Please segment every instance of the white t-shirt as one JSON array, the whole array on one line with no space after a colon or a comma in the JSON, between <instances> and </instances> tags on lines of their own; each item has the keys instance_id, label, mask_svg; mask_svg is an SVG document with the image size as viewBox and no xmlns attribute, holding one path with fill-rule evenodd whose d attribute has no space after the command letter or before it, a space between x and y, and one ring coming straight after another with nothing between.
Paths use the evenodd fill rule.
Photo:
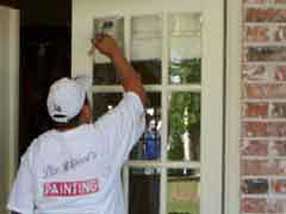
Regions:
<instances>
[{"instance_id":1,"label":"white t-shirt","mask_svg":"<svg viewBox=\"0 0 286 214\"><path fill-rule=\"evenodd\" d=\"M128 158L129 153L131 149L141 136L145 128L145 120L144 109L138 96L132 92L128 92L116 108L106 114L93 124L82 125L74 129L63 132L52 130L45 133L35 139L22 158L20 167L7 205L8 209L24 214L94 214L122 214L125 212L121 181L121 168L123 164Z\"/></svg>"}]
</instances>

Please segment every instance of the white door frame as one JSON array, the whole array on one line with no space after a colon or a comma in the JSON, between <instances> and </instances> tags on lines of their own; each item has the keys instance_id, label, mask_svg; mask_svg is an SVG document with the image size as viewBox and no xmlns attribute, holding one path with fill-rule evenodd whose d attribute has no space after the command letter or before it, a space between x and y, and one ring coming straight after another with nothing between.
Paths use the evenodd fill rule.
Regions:
<instances>
[{"instance_id":1,"label":"white door frame","mask_svg":"<svg viewBox=\"0 0 286 214\"><path fill-rule=\"evenodd\" d=\"M241 76L242 32L242 0L226 0L227 6L227 12L226 16L227 22L226 31L227 35L226 48L226 58L227 62L226 67L226 93L225 132L225 204L225 213L238 214L240 213L240 153L241 107Z\"/></svg>"},{"instance_id":2,"label":"white door frame","mask_svg":"<svg viewBox=\"0 0 286 214\"><path fill-rule=\"evenodd\" d=\"M19 45L20 23L20 10L14 9L4 6L0 6L0 12L4 17L4 21L3 23L6 30L5 32L0 32L3 33L4 39L6 41L1 48L4 48L5 54L5 60L1 66L2 70L0 71L2 79L3 77L6 84L4 90L5 96L1 102L3 102L3 107L5 104L5 109L4 116L1 127L5 131L4 136L1 136L1 142L3 150L0 151L0 155L5 159L1 159L4 161L4 167L0 169L3 170L3 179L1 176L1 185L3 185L5 191L3 193L8 193L12 183L13 182L17 164L18 154L18 134L19 130L18 126L19 118L19 54L20 47ZM0 213L6 213L5 204L5 200L1 206L0 204ZM4 198L7 198L7 195L4 195Z\"/></svg>"},{"instance_id":3,"label":"white door frame","mask_svg":"<svg viewBox=\"0 0 286 214\"><path fill-rule=\"evenodd\" d=\"M240 107L241 109L240 99L241 85L240 87L241 77L241 52L242 18L241 1L231 0L226 0L227 4L227 55L226 90L226 131L226 146L225 161L226 165L225 182L226 187L225 192L225 213L239 214L240 210L240 168L239 163L240 125ZM11 108L9 114L9 134L8 153L7 186L10 186L14 177L17 164L18 152L17 146L18 138L18 99L19 97L18 90L19 50L19 11L5 7L9 10L8 14L10 24L9 33L9 72L9 89L10 96L9 105ZM84 69L91 64L87 57L85 63L73 64L73 74L77 73L84 70L76 70L79 68ZM84 46L87 48L77 54L87 53L88 46ZM86 40L89 40L89 35L87 35ZM73 42L76 43L75 39L73 36ZM84 25L89 23L83 23Z\"/></svg>"},{"instance_id":4,"label":"white door frame","mask_svg":"<svg viewBox=\"0 0 286 214\"><path fill-rule=\"evenodd\" d=\"M202 199L201 214L212 213L221 214L222 208L222 203L221 199L222 193L222 175L221 171L222 167L222 149L223 135L222 131L223 127L223 110L222 94L223 88L224 30L223 26L224 22L224 0L205 0L203 1L194 1L190 4L199 4L195 6L203 11L203 20L204 26L202 34L203 36L203 46L209 49L203 48L203 65L202 84L202 129L202 148L201 163L202 164L201 179L202 189L201 190ZM90 40L93 30L92 31L93 18L97 16L108 15L113 12L116 16L116 11L110 11L110 7L106 7L106 1L102 0L73 0L72 49L72 75L85 74L92 74L92 58L87 57L87 53L90 47ZM139 0L127 2L127 0L119 1L111 0L107 2L119 11L117 14L124 13L129 14L133 9L137 12L139 3L141 9L152 13L167 12L171 5L173 5L173 12L179 7L178 11L198 12L195 7L189 7L190 3L188 0L183 0L179 3L174 1L167 2L163 0L151 1L147 4ZM128 5L128 10L122 6ZM166 210L161 210L162 214ZM209 144L206 147L205 143Z\"/></svg>"}]
</instances>

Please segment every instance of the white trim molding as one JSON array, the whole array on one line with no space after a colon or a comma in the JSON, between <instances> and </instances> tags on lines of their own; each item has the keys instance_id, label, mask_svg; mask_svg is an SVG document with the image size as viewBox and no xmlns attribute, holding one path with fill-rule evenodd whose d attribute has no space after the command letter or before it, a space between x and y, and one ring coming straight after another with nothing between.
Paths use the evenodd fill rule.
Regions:
<instances>
[{"instance_id":1,"label":"white trim molding","mask_svg":"<svg viewBox=\"0 0 286 214\"><path fill-rule=\"evenodd\" d=\"M226 141L225 154L225 213L238 214L240 213L240 134L241 114L240 116L241 108L241 66L242 26L242 0L226 0L227 13L226 17L227 21L226 28L227 37L226 50L226 58L227 62L226 67L226 102L225 137Z\"/></svg>"},{"instance_id":2,"label":"white trim molding","mask_svg":"<svg viewBox=\"0 0 286 214\"><path fill-rule=\"evenodd\" d=\"M18 135L19 130L18 127L19 115L18 111L19 103L19 48L20 16L20 10L14 9L4 6L0 6L1 20L1 27L2 31L0 32L1 36L1 52L2 62L0 70L1 76L1 88L2 92L0 95L2 108L1 127L1 142L2 144L0 154L2 157L0 161L3 161L1 168L1 194L0 209L0 213L8 213L5 206L9 191L13 181L17 165Z\"/></svg>"},{"instance_id":3,"label":"white trim molding","mask_svg":"<svg viewBox=\"0 0 286 214\"><path fill-rule=\"evenodd\" d=\"M8 176L8 181L9 187L12 185L17 167L18 157L18 147L19 125L19 80L20 46L20 11L16 9L10 8L9 11L9 19L10 23L9 28L9 144L8 149L9 155L8 164L9 162L8 172L9 178Z\"/></svg>"}]
</instances>

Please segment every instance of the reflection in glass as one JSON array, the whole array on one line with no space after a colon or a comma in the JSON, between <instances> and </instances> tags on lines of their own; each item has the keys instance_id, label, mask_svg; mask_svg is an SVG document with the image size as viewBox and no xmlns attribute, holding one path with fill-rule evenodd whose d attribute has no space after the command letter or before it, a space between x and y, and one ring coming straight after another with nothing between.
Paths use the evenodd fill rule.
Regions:
<instances>
[{"instance_id":1,"label":"reflection in glass","mask_svg":"<svg viewBox=\"0 0 286 214\"><path fill-rule=\"evenodd\" d=\"M97 85L111 85L118 84L120 79L119 78L116 72L115 68L109 59L105 56L96 51L96 54L94 54L93 77L93 83ZM123 52L124 52L124 19L121 17L104 17L102 18L98 18L94 19L94 26L93 32L94 30L94 36L99 33L103 33L108 34L115 38Z\"/></svg>"},{"instance_id":2,"label":"reflection in glass","mask_svg":"<svg viewBox=\"0 0 286 214\"><path fill-rule=\"evenodd\" d=\"M169 20L170 49L169 80L170 84L179 84L196 83L200 83L201 79L201 53L202 49L201 44L201 15L198 13L186 13L182 14L176 14L170 15Z\"/></svg>"},{"instance_id":3,"label":"reflection in glass","mask_svg":"<svg viewBox=\"0 0 286 214\"><path fill-rule=\"evenodd\" d=\"M117 105L120 101L122 97L122 94L120 93L97 93L93 95L93 116L94 120L96 120L105 113L117 106Z\"/></svg>"},{"instance_id":4,"label":"reflection in glass","mask_svg":"<svg viewBox=\"0 0 286 214\"><path fill-rule=\"evenodd\" d=\"M200 157L200 120L201 116L200 111L200 106L201 102L199 93L181 92L172 93L169 97L169 123L168 144L167 151L169 160L181 160L188 161L192 160L199 161Z\"/></svg>"},{"instance_id":5,"label":"reflection in glass","mask_svg":"<svg viewBox=\"0 0 286 214\"><path fill-rule=\"evenodd\" d=\"M161 97L160 93L147 93L150 103L146 108L146 128L145 132L142 137L133 149L130 155L130 159L135 160L153 160L158 159L160 158L161 144Z\"/></svg>"},{"instance_id":6,"label":"reflection in glass","mask_svg":"<svg viewBox=\"0 0 286 214\"><path fill-rule=\"evenodd\" d=\"M154 168L130 168L129 185L129 214L159 214L159 206L160 184L160 177L159 170Z\"/></svg>"},{"instance_id":7,"label":"reflection in glass","mask_svg":"<svg viewBox=\"0 0 286 214\"><path fill-rule=\"evenodd\" d=\"M102 85L119 84L120 82L120 78L116 71L115 67L114 66L111 62L107 62L105 63L94 63L93 66L93 81L95 85Z\"/></svg>"},{"instance_id":8,"label":"reflection in glass","mask_svg":"<svg viewBox=\"0 0 286 214\"><path fill-rule=\"evenodd\" d=\"M199 83L201 80L201 59L199 58L195 58L193 59L186 59L176 60L172 60L169 68L170 70L170 83L175 84L195 83Z\"/></svg>"},{"instance_id":9,"label":"reflection in glass","mask_svg":"<svg viewBox=\"0 0 286 214\"><path fill-rule=\"evenodd\" d=\"M169 169L168 172L167 196L167 213L170 214L184 213L185 214L198 214L200 213L199 209L200 199L199 187L200 181L200 175L198 171L193 169Z\"/></svg>"},{"instance_id":10,"label":"reflection in glass","mask_svg":"<svg viewBox=\"0 0 286 214\"><path fill-rule=\"evenodd\" d=\"M140 73L142 81L145 84L160 84L161 82L161 60L157 59L150 59L146 60L133 60L131 63L135 70L139 73Z\"/></svg>"},{"instance_id":11,"label":"reflection in glass","mask_svg":"<svg viewBox=\"0 0 286 214\"><path fill-rule=\"evenodd\" d=\"M131 18L131 62L137 71L141 74L142 80L144 84L161 84L161 68L162 36L162 21L160 16L156 15L147 15L145 16L139 16Z\"/></svg>"}]
</instances>

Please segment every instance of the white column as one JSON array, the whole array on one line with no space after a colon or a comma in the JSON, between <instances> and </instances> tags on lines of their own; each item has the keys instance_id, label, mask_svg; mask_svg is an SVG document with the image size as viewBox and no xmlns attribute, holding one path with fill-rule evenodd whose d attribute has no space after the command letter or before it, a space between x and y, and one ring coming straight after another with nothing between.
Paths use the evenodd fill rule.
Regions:
<instances>
[{"instance_id":1,"label":"white column","mask_svg":"<svg viewBox=\"0 0 286 214\"><path fill-rule=\"evenodd\" d=\"M18 93L19 55L19 11L17 10L6 7L0 7L0 104L0 176L0 213L5 213L5 208L8 194L14 175L16 164L18 132L18 101L19 97Z\"/></svg>"}]
</instances>

